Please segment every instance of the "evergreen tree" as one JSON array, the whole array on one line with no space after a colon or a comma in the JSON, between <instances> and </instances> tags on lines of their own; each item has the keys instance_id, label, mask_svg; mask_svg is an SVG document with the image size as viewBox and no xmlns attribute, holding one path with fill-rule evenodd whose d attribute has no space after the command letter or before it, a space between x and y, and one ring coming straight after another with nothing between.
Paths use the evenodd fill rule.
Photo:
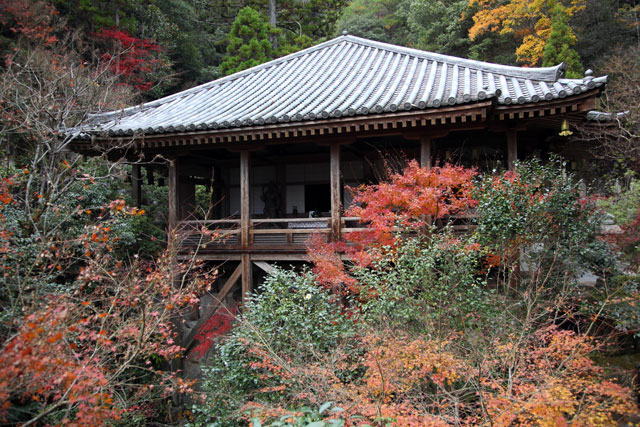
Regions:
<instances>
[{"instance_id":1,"label":"evergreen tree","mask_svg":"<svg viewBox=\"0 0 640 427\"><path fill-rule=\"evenodd\" d=\"M579 54L585 68L597 69L602 66L603 58L611 53L612 47L625 46L637 46L640 39L637 35L640 29L633 14L634 8L636 8L636 14L640 14L640 2L633 7L631 2L619 0L587 0L586 8L577 13L570 21L577 37L575 48Z\"/></svg>"},{"instance_id":2,"label":"evergreen tree","mask_svg":"<svg viewBox=\"0 0 640 427\"><path fill-rule=\"evenodd\" d=\"M411 0L390 0L386 1L374 0L353 0L343 11L336 23L336 35L340 34L345 30L354 35L379 41L406 46L411 44L412 36L407 21L410 11Z\"/></svg>"},{"instance_id":3,"label":"evergreen tree","mask_svg":"<svg viewBox=\"0 0 640 427\"><path fill-rule=\"evenodd\" d=\"M459 56L467 56L467 51L470 44L467 34L472 22L469 15L462 17L468 6L468 0L447 0L434 2L429 0L412 0L410 4L410 12L408 16L408 25L411 33L415 38L415 47L430 51Z\"/></svg>"},{"instance_id":4,"label":"evergreen tree","mask_svg":"<svg viewBox=\"0 0 640 427\"><path fill-rule=\"evenodd\" d=\"M578 54L574 48L576 41L576 36L567 24L568 18L562 7L557 4L553 10L551 20L550 34L544 48L543 61L543 66L552 66L564 61L567 66L567 77L572 78L579 78L582 76L583 68Z\"/></svg>"},{"instance_id":5,"label":"evergreen tree","mask_svg":"<svg viewBox=\"0 0 640 427\"><path fill-rule=\"evenodd\" d=\"M227 75L258 65L267 61L273 59L273 49L269 37L272 32L272 28L261 14L248 6L240 10L227 37L228 41L227 54L220 66L220 70L222 74Z\"/></svg>"},{"instance_id":6,"label":"evergreen tree","mask_svg":"<svg viewBox=\"0 0 640 427\"><path fill-rule=\"evenodd\" d=\"M468 32L474 24L473 17L480 7L477 3L470 7L469 0L353 0L343 11L336 23L337 36L344 30L354 35L381 41L445 54L501 63L515 64L514 52L517 46L512 36L488 32L476 37L473 43L468 39Z\"/></svg>"}]
</instances>

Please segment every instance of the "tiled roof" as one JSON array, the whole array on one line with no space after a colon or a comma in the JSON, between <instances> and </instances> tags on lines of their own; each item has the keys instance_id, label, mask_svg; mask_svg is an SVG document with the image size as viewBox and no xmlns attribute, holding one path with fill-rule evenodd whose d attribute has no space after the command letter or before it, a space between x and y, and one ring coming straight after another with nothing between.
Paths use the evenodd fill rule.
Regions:
<instances>
[{"instance_id":1,"label":"tiled roof","mask_svg":"<svg viewBox=\"0 0 640 427\"><path fill-rule=\"evenodd\" d=\"M617 113L597 111L590 111L586 114L586 118L588 121L601 122L611 122L623 120L630 115L630 111L618 112Z\"/></svg>"},{"instance_id":2,"label":"tiled roof","mask_svg":"<svg viewBox=\"0 0 640 427\"><path fill-rule=\"evenodd\" d=\"M72 132L85 134L106 132L110 135L154 134L211 129L238 128L275 123L297 122L400 111L432 109L494 98L501 104L527 104L568 97L604 85L607 78L588 75L582 79L563 79L565 64L544 68L521 68L458 58L344 35L321 44L208 83L141 105L107 113L92 115L88 124Z\"/></svg>"}]
</instances>

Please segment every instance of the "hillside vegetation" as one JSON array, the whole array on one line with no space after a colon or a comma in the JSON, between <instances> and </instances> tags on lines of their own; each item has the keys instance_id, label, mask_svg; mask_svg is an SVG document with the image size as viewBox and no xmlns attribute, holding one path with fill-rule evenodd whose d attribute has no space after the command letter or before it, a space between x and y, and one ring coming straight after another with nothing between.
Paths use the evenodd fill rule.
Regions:
<instances>
[{"instance_id":1,"label":"hillside vegetation","mask_svg":"<svg viewBox=\"0 0 640 427\"><path fill-rule=\"evenodd\" d=\"M592 201L581 197L575 179L565 175L560 160L543 166L535 161L519 165L516 171L475 178L475 171L449 166L425 171L412 162L402 174L391 174L387 183L356 189L355 200L363 205L348 212L369 220L369 230L345 236L350 245L313 240L309 245L315 268L299 272L278 270L267 278L228 338L222 339L206 370L201 401L194 406L196 424L236 425L251 421L256 425L474 426L478 425L609 426L638 416L630 374L602 369L592 358L616 347L616 336L638 333L638 274L620 274L612 248L599 235L601 214ZM478 226L473 234L461 235L429 223L475 206ZM600 279L596 286L585 285L579 280L584 271L595 271ZM338 252L348 252L352 261L344 265Z\"/></svg>"}]
</instances>

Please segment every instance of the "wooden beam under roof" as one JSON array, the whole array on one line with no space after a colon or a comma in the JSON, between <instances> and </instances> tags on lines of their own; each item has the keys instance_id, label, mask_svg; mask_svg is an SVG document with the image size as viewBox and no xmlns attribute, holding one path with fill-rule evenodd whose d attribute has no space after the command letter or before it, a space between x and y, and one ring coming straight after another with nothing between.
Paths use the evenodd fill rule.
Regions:
<instances>
[{"instance_id":1,"label":"wooden beam under roof","mask_svg":"<svg viewBox=\"0 0 640 427\"><path fill-rule=\"evenodd\" d=\"M136 137L93 137L91 141L76 141L71 144L73 150L80 152L97 153L118 146L145 152L169 152L177 150L181 153L187 146L191 150L205 150L214 145L241 150L255 148L255 144L279 144L296 143L321 139L347 138L383 135L427 134L433 131L438 133L444 130L452 131L476 129L507 121L525 121L571 114L582 114L594 106L599 89L594 89L587 92L565 98L526 104L496 105L494 101L479 102L434 109L347 117L292 123L283 123L193 132L147 135Z\"/></svg>"}]
</instances>

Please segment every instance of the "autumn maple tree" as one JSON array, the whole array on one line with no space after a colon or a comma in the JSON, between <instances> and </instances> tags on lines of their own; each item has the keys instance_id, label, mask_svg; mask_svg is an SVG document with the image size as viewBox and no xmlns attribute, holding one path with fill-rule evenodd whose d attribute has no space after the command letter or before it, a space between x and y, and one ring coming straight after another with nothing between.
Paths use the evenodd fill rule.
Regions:
<instances>
[{"instance_id":1,"label":"autumn maple tree","mask_svg":"<svg viewBox=\"0 0 640 427\"><path fill-rule=\"evenodd\" d=\"M403 171L399 172L388 171L389 179L378 184L366 185L350 189L353 194L353 204L344 212L348 216L358 217L365 227L361 230L345 234L343 242L326 242L318 236L313 236L308 243L310 248L308 252L319 281L329 287L337 290L341 288L346 292L357 293L353 280L346 274L339 253L347 253L354 262L364 266L384 255L389 256L388 248L393 248L404 233L429 232L431 221L442 219L450 215L461 213L474 206L476 202L472 197L473 179L477 172L473 169L450 165L428 169L420 167L416 161L412 159Z\"/></svg>"},{"instance_id":2,"label":"autumn maple tree","mask_svg":"<svg viewBox=\"0 0 640 427\"><path fill-rule=\"evenodd\" d=\"M512 35L522 42L515 52L519 61L530 66L536 66L541 64L545 53L545 47L552 33L554 18L559 26L558 20L564 19L565 26L568 19L586 6L586 0L470 0L469 6L477 9L473 17L474 24L469 31L469 38L473 41L481 35L488 32L496 32L503 35L507 34ZM571 44L575 43L575 36L568 26L566 43Z\"/></svg>"},{"instance_id":3,"label":"autumn maple tree","mask_svg":"<svg viewBox=\"0 0 640 427\"><path fill-rule=\"evenodd\" d=\"M57 13L54 8L49 2L40 0L31 1L25 0L2 0L0 3L0 24L2 24L2 32L7 32L6 35L19 36L24 37L28 40L48 44L54 43L59 40L55 33L56 20L55 17Z\"/></svg>"},{"instance_id":4,"label":"autumn maple tree","mask_svg":"<svg viewBox=\"0 0 640 427\"><path fill-rule=\"evenodd\" d=\"M378 246L392 244L397 230L417 231L428 225L428 218L438 219L464 211L474 206L475 202L472 197L473 181L476 171L458 166L448 165L428 169L420 167L416 161L412 159L401 173L389 173L389 180L378 184L361 186L353 189L353 204L346 210L346 215L358 217L367 225L365 232L355 232L347 236L348 240L360 243L361 248L373 243Z\"/></svg>"},{"instance_id":5,"label":"autumn maple tree","mask_svg":"<svg viewBox=\"0 0 640 427\"><path fill-rule=\"evenodd\" d=\"M3 64L0 70L0 137L3 160L0 181L0 423L51 425L101 425L118 422L129 425L144 416L163 420L167 414L166 398L189 389L189 384L181 379L179 371L167 369L184 352L175 338L181 312L191 311L198 298L215 279L215 275L194 265L184 266L174 262L175 246L170 238L167 251L155 258L153 253L138 255L131 237L147 215L142 209L128 207L115 190L114 172L121 172L120 164L107 166L99 160L85 160L68 149L78 135L68 130L86 120L88 113L125 106L135 95L134 85L122 85L125 68L116 67L120 55L95 59L81 31L69 31L53 6L46 1L1 3ZM137 61L125 61L119 64L137 75ZM126 45L122 50L132 53L137 46Z\"/></svg>"},{"instance_id":6,"label":"autumn maple tree","mask_svg":"<svg viewBox=\"0 0 640 427\"><path fill-rule=\"evenodd\" d=\"M92 36L102 46L103 52L101 58L113 74L119 76L124 84L133 86L138 91L143 92L148 91L155 85L160 84L162 79L168 79L170 64L160 45L151 40L134 37L124 30L116 28L103 28Z\"/></svg>"},{"instance_id":7,"label":"autumn maple tree","mask_svg":"<svg viewBox=\"0 0 640 427\"><path fill-rule=\"evenodd\" d=\"M166 252L154 260L145 260L136 256L130 261L120 259L117 254L119 236L114 232L130 219L146 214L142 210L127 207L123 200L116 200L95 211L81 208L72 214L79 218L90 217L78 234L47 241L45 245L25 246L18 233L12 232L4 216L0 229L1 256L0 263L4 271L3 312L11 314L9 302L20 303L17 312L29 310L23 318L17 315L3 325L3 339L0 365L0 422L57 423L64 425L101 425L108 420L131 420L143 413L161 417L154 405L175 393L190 391L190 384L181 379L179 371L165 370L164 364L180 357L183 351L176 337L175 320L182 310L189 311L216 278L215 272L191 264L174 264L175 245L170 244ZM29 286L45 286L44 280L62 280L66 275L72 278L64 287L36 290ZM16 202L4 192L2 214L9 215ZM33 264L26 266L16 263L28 257L22 251L35 251ZM15 186L20 179L4 182L4 188ZM41 295L39 300L29 301L29 294ZM14 282L23 277L23 286Z\"/></svg>"}]
</instances>

